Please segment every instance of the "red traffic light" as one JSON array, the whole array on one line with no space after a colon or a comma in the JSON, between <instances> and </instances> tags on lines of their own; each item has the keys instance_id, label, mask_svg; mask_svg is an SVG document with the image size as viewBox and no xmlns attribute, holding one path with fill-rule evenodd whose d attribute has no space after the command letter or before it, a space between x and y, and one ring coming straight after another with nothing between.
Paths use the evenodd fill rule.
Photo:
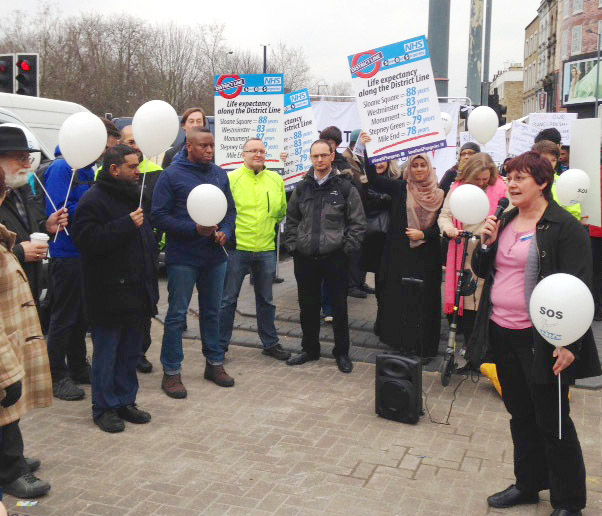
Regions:
<instances>
[{"instance_id":1,"label":"red traffic light","mask_svg":"<svg viewBox=\"0 0 602 516\"><path fill-rule=\"evenodd\" d=\"M0 73L6 73L8 69L6 65L2 64L0 64Z\"/></svg>"},{"instance_id":2,"label":"red traffic light","mask_svg":"<svg viewBox=\"0 0 602 516\"><path fill-rule=\"evenodd\" d=\"M22 71L27 72L31 71L31 66L28 61L24 60L18 62L17 65Z\"/></svg>"}]
</instances>

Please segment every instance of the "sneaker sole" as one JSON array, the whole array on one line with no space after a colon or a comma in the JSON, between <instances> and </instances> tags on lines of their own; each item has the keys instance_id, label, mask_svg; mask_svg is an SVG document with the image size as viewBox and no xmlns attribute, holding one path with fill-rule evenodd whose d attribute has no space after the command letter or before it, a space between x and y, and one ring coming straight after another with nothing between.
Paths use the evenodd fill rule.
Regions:
<instances>
[{"instance_id":1,"label":"sneaker sole","mask_svg":"<svg viewBox=\"0 0 602 516\"><path fill-rule=\"evenodd\" d=\"M217 385L221 387L233 387L235 384L235 382L224 384L225 383L219 383L212 378L206 375L204 375L204 378L207 380L212 382Z\"/></svg>"},{"instance_id":2,"label":"sneaker sole","mask_svg":"<svg viewBox=\"0 0 602 516\"><path fill-rule=\"evenodd\" d=\"M51 485L46 488L35 491L31 491L26 493L21 493L17 492L5 487L3 487L4 494L7 494L16 498L23 499L39 498L47 494L51 490Z\"/></svg>"},{"instance_id":3,"label":"sneaker sole","mask_svg":"<svg viewBox=\"0 0 602 516\"><path fill-rule=\"evenodd\" d=\"M56 398L65 401L77 401L81 400L85 398L85 392L84 394L76 396L61 396L54 394L52 395Z\"/></svg>"},{"instance_id":4,"label":"sneaker sole","mask_svg":"<svg viewBox=\"0 0 602 516\"><path fill-rule=\"evenodd\" d=\"M169 397L175 399L183 399L187 397L187 393L186 391L182 392L170 392L166 390L166 389L162 387L163 392Z\"/></svg>"},{"instance_id":5,"label":"sneaker sole","mask_svg":"<svg viewBox=\"0 0 602 516\"><path fill-rule=\"evenodd\" d=\"M286 354L288 355L276 356L270 353L265 350L263 350L262 353L263 355L271 357L277 360L284 361L288 360L291 356L291 354L290 353Z\"/></svg>"}]
</instances>

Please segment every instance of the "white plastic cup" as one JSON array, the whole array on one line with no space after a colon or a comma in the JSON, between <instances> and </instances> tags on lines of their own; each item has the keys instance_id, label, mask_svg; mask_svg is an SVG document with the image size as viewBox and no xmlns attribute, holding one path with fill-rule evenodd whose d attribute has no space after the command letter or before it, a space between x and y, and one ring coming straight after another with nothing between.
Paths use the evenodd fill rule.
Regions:
<instances>
[{"instance_id":1,"label":"white plastic cup","mask_svg":"<svg viewBox=\"0 0 602 516\"><path fill-rule=\"evenodd\" d=\"M46 244L49 242L49 238L50 238L47 234L38 232L36 233L32 233L30 236L30 241L33 242Z\"/></svg>"}]
</instances>

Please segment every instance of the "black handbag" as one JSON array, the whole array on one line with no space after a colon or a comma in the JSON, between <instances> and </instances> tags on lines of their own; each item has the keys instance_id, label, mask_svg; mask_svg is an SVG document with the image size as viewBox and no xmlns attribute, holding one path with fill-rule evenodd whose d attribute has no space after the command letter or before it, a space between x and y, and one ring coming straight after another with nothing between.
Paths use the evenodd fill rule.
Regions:
<instances>
[{"instance_id":1,"label":"black handbag","mask_svg":"<svg viewBox=\"0 0 602 516\"><path fill-rule=\"evenodd\" d=\"M389 226L390 221L389 210L385 211L381 211L376 215L371 217L367 217L367 225L366 234L377 233L387 233Z\"/></svg>"}]
</instances>

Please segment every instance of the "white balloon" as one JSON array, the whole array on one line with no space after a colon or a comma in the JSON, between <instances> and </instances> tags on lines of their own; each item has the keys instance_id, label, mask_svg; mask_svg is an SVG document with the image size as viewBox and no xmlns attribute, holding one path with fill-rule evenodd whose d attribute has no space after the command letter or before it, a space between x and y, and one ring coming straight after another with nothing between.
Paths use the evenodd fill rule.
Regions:
<instances>
[{"instance_id":1,"label":"white balloon","mask_svg":"<svg viewBox=\"0 0 602 516\"><path fill-rule=\"evenodd\" d=\"M168 149L176 138L180 127L178 115L172 106L166 102L159 100L154 100L145 103L137 110L133 118L132 125L133 133L136 143L142 152L148 157L156 157Z\"/></svg>"},{"instance_id":2,"label":"white balloon","mask_svg":"<svg viewBox=\"0 0 602 516\"><path fill-rule=\"evenodd\" d=\"M445 112L441 112L441 117L444 129L445 134L446 138L450 133L453 127L453 120L451 116L447 113Z\"/></svg>"},{"instance_id":3,"label":"white balloon","mask_svg":"<svg viewBox=\"0 0 602 516\"><path fill-rule=\"evenodd\" d=\"M545 340L556 347L562 347L572 344L582 337L592 324L594 313L594 303L592 295L586 284L573 275L562 273L556 273L545 278L537 284L531 296L529 309L531 319L536 329Z\"/></svg>"},{"instance_id":4,"label":"white balloon","mask_svg":"<svg viewBox=\"0 0 602 516\"><path fill-rule=\"evenodd\" d=\"M484 145L492 139L498 129L499 121L496 112L491 108L487 106L479 106L470 113L467 122L469 133L482 145Z\"/></svg>"},{"instance_id":5,"label":"white balloon","mask_svg":"<svg viewBox=\"0 0 602 516\"><path fill-rule=\"evenodd\" d=\"M221 189L211 184L203 184L195 187L189 194L187 200L187 209L190 216L197 224L208 227L216 225L223 220L227 210L227 201L225 196Z\"/></svg>"},{"instance_id":6,"label":"white balloon","mask_svg":"<svg viewBox=\"0 0 602 516\"><path fill-rule=\"evenodd\" d=\"M578 169L569 169L562 173L556 181L556 191L560 204L566 206L570 206L581 202L587 195L590 185L590 179L588 174L582 170Z\"/></svg>"},{"instance_id":7,"label":"white balloon","mask_svg":"<svg viewBox=\"0 0 602 516\"><path fill-rule=\"evenodd\" d=\"M88 166L97 160L104 152L107 142L107 132L105 126L99 117L89 112L79 112L71 115L64 121L60 128L58 138L60 150L62 155L70 166L76 170Z\"/></svg>"},{"instance_id":8,"label":"white balloon","mask_svg":"<svg viewBox=\"0 0 602 516\"><path fill-rule=\"evenodd\" d=\"M37 139L33 133L27 128L18 124L8 123L3 124L3 126L16 127L22 130L25 135L29 148L40 149L39 143ZM31 172L35 172L38 168L40 164L41 160L41 152L35 152L29 153L30 163Z\"/></svg>"},{"instance_id":9,"label":"white balloon","mask_svg":"<svg viewBox=\"0 0 602 516\"><path fill-rule=\"evenodd\" d=\"M476 224L484 221L488 214L490 209L488 197L482 189L472 184L464 184L459 186L451 193L450 202L450 208L453 216L461 222L467 224Z\"/></svg>"}]
</instances>

